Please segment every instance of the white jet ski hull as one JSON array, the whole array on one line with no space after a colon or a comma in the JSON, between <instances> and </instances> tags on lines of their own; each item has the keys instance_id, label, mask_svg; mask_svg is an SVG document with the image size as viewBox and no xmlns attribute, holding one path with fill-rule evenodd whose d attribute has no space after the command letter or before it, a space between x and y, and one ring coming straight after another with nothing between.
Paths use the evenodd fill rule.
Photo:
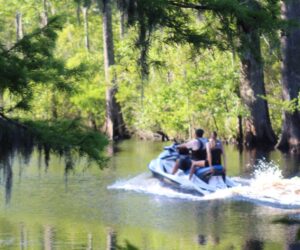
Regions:
<instances>
[{"instance_id":1,"label":"white jet ski hull","mask_svg":"<svg viewBox=\"0 0 300 250\"><path fill-rule=\"evenodd\" d=\"M180 170L174 175L171 174L176 161L179 155L176 151L176 147L173 146L169 147L165 147L165 150L160 154L158 158L152 160L148 166L149 170L156 176L163 180L174 184L183 189L192 191L196 191L201 194L204 195L214 192L218 189L222 189L232 187L237 185L227 176L223 179L222 175L210 175L209 178L202 178L202 175L206 175L209 174L209 168L203 168L200 170L198 172L204 172L197 175L197 170L190 181L189 178L189 173L186 173ZM218 165L218 169L222 168Z\"/></svg>"}]
</instances>

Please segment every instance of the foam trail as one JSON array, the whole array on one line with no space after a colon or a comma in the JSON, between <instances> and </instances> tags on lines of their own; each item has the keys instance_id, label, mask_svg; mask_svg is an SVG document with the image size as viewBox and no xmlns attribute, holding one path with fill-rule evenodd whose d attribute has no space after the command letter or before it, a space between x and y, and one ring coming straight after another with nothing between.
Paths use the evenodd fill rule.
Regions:
<instances>
[{"instance_id":1,"label":"foam trail","mask_svg":"<svg viewBox=\"0 0 300 250\"><path fill-rule=\"evenodd\" d=\"M196 194L184 193L179 190L171 188L149 174L144 173L128 180L121 180L108 187L110 189L117 189L128 190L143 193L153 194L172 198L176 198L200 201L207 200L230 198L236 200L243 200L269 206L278 208L291 209L300 209L300 178L296 177L289 179L284 179L280 170L273 162L260 161L253 172L253 178L249 179L244 179L239 177L235 177L232 179L241 185L239 186L228 189L219 190L214 193L204 196L200 196Z\"/></svg>"},{"instance_id":2,"label":"foam trail","mask_svg":"<svg viewBox=\"0 0 300 250\"><path fill-rule=\"evenodd\" d=\"M166 186L163 182L156 178L152 177L152 175L143 173L131 179L127 180L120 180L116 182L112 185L108 186L108 189L114 189L132 191L143 193L158 195L170 198L176 198L192 200L203 200L220 199L231 194L226 190L221 190L218 192L204 196L200 196L197 194L180 192L178 189L174 189L169 186Z\"/></svg>"}]
</instances>

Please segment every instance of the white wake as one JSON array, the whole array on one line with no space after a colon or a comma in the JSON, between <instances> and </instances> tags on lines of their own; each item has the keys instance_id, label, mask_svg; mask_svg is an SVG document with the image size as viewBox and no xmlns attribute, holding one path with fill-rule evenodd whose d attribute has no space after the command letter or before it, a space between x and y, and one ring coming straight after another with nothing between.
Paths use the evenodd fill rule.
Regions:
<instances>
[{"instance_id":1,"label":"white wake","mask_svg":"<svg viewBox=\"0 0 300 250\"><path fill-rule=\"evenodd\" d=\"M236 187L219 190L214 193L203 196L200 196L195 193L186 193L181 190L175 189L161 181L151 176L151 173L144 173L128 180L119 180L107 188L109 189L115 189L126 190L163 196L171 198L178 198L198 201L218 199L226 199L243 200L269 206L287 209L300 209L300 177L295 177L288 179L283 178L281 171L276 164L270 162L260 161L258 165L255 168L252 178L246 179L238 177L231 178L240 185Z\"/></svg>"}]
</instances>

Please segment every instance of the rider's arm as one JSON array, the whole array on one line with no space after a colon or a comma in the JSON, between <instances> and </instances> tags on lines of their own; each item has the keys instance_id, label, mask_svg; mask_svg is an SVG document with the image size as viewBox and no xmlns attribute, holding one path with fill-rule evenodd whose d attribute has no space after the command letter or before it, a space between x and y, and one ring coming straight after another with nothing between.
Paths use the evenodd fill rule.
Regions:
<instances>
[{"instance_id":1,"label":"rider's arm","mask_svg":"<svg viewBox=\"0 0 300 250\"><path fill-rule=\"evenodd\" d=\"M176 148L187 148L186 143L183 143L178 145L177 144Z\"/></svg>"},{"instance_id":2,"label":"rider's arm","mask_svg":"<svg viewBox=\"0 0 300 250\"><path fill-rule=\"evenodd\" d=\"M222 153L223 157L223 165L225 171L226 169L226 156L225 152L223 148L223 144L221 144Z\"/></svg>"},{"instance_id":3,"label":"rider's arm","mask_svg":"<svg viewBox=\"0 0 300 250\"><path fill-rule=\"evenodd\" d=\"M206 145L207 157L208 162L210 167L212 170L213 172L212 161L212 157L211 152L210 143L209 141Z\"/></svg>"},{"instance_id":4,"label":"rider's arm","mask_svg":"<svg viewBox=\"0 0 300 250\"><path fill-rule=\"evenodd\" d=\"M210 147L210 143L207 143L206 145L207 159L210 167L211 165L212 167L212 159Z\"/></svg>"},{"instance_id":5,"label":"rider's arm","mask_svg":"<svg viewBox=\"0 0 300 250\"><path fill-rule=\"evenodd\" d=\"M177 170L178 172L179 165L179 161L177 158L175 165L174 166L171 174L174 174L172 175L176 174Z\"/></svg>"},{"instance_id":6,"label":"rider's arm","mask_svg":"<svg viewBox=\"0 0 300 250\"><path fill-rule=\"evenodd\" d=\"M177 145L177 148L184 148L193 149L198 145L196 140L196 143L195 140L191 140L193 141L190 141Z\"/></svg>"}]
</instances>

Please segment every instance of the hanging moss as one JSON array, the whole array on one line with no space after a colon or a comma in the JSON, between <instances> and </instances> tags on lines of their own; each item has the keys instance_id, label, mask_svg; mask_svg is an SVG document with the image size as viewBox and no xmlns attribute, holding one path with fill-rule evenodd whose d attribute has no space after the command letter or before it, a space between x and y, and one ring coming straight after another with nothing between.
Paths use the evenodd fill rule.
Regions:
<instances>
[{"instance_id":1,"label":"hanging moss","mask_svg":"<svg viewBox=\"0 0 300 250\"><path fill-rule=\"evenodd\" d=\"M21 154L25 159L29 159L35 147L41 152L43 150L46 167L48 165L51 153L61 155L65 157L68 168L74 163L73 158L76 157L87 157L91 161L96 162L99 167L103 168L107 159L103 153L105 146L109 143L105 136L82 125L79 120L41 121L29 121L29 120L18 122L2 116L0 119L0 150L1 158L5 161L17 152Z\"/></svg>"},{"instance_id":2,"label":"hanging moss","mask_svg":"<svg viewBox=\"0 0 300 250\"><path fill-rule=\"evenodd\" d=\"M25 121L23 122L30 134L32 134L34 139L35 145L40 145L43 147L46 159L46 165L48 162L50 153L53 153L65 156L66 164L70 165L73 161L71 157L75 155L88 157L88 159L97 163L102 168L106 159L103 153L105 147L108 143L107 138L103 135L82 125L79 120L56 120L54 121Z\"/></svg>"}]
</instances>

